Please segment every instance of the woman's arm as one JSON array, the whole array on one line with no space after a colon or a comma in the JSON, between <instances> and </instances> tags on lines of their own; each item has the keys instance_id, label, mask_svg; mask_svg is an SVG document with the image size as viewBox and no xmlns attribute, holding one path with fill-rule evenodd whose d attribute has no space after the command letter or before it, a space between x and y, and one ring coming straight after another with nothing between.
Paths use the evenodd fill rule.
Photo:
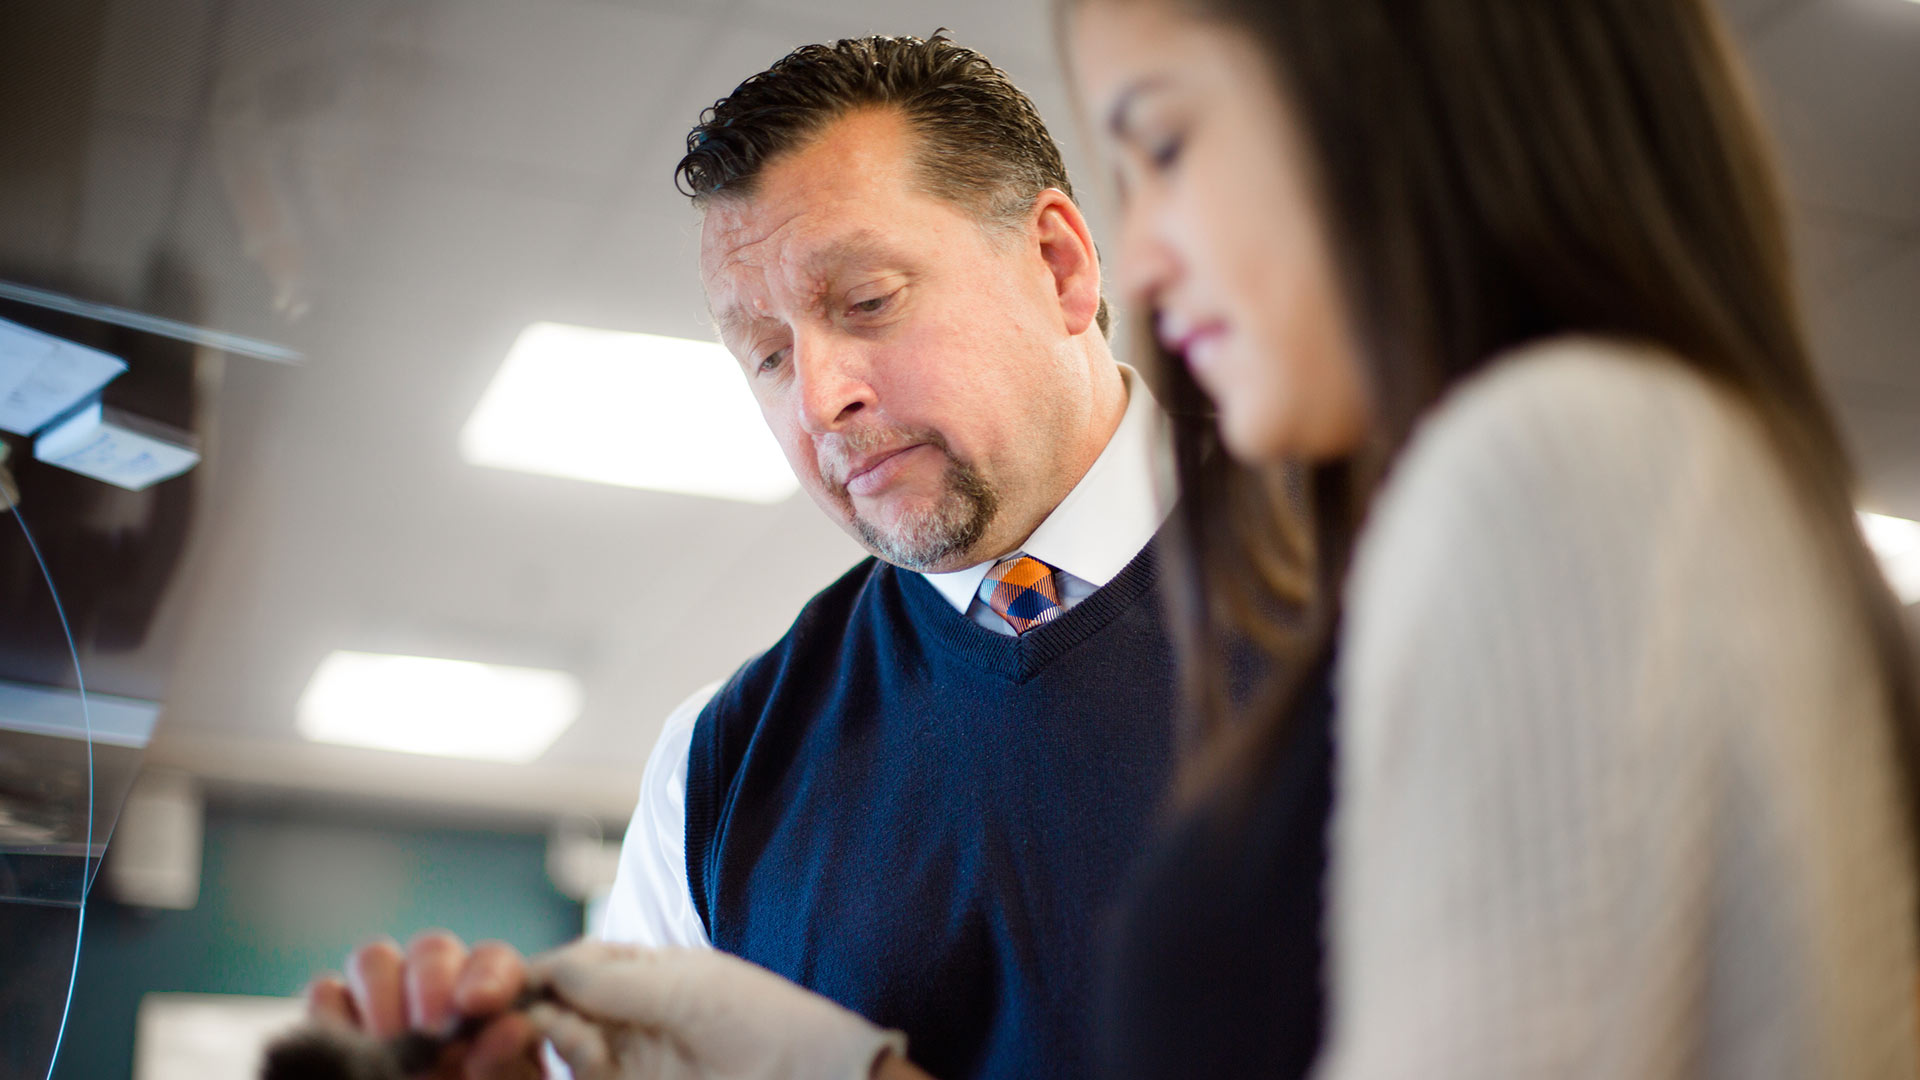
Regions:
<instances>
[{"instance_id":1,"label":"woman's arm","mask_svg":"<svg viewBox=\"0 0 1920 1080\"><path fill-rule=\"evenodd\" d=\"M1494 372L1448 406L1414 440L1375 509L1351 576L1340 664L1339 801L1334 829L1329 1048L1322 1074L1334 1077L1660 1076L1681 1072L1701 1020L1716 805L1716 751L1725 672L1712 669L1716 643L1693 640L1674 613L1719 600L1711 553L1739 541L1720 514L1725 404L1694 378L1654 359L1576 353Z\"/></svg>"}]
</instances>

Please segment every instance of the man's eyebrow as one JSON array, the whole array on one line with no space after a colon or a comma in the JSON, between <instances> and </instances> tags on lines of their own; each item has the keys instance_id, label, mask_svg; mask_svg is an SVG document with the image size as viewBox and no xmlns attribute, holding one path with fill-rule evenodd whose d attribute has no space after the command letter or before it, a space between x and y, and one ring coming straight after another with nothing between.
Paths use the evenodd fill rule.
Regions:
<instances>
[{"instance_id":1,"label":"man's eyebrow","mask_svg":"<svg viewBox=\"0 0 1920 1080\"><path fill-rule=\"evenodd\" d=\"M840 237L810 253L801 261L802 270L810 278L825 279L833 272L852 264L888 262L898 259L898 249L873 230L861 229ZM710 316L723 343L750 330L756 322L768 321L741 307L731 306L723 310L710 312Z\"/></svg>"},{"instance_id":2,"label":"man's eyebrow","mask_svg":"<svg viewBox=\"0 0 1920 1080\"><path fill-rule=\"evenodd\" d=\"M876 231L861 229L841 237L809 254L802 264L809 273L818 274L853 263L891 260L897 257L897 251Z\"/></svg>"},{"instance_id":3,"label":"man's eyebrow","mask_svg":"<svg viewBox=\"0 0 1920 1080\"><path fill-rule=\"evenodd\" d=\"M710 313L723 344L747 329L754 320L753 316L738 307L729 307L722 311Z\"/></svg>"}]
</instances>

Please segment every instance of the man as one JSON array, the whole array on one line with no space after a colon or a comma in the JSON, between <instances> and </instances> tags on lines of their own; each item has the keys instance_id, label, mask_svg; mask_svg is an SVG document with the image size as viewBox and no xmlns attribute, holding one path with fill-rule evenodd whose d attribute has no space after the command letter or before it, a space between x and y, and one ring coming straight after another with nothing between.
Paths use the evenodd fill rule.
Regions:
<instances>
[{"instance_id":1,"label":"man","mask_svg":"<svg viewBox=\"0 0 1920 1080\"><path fill-rule=\"evenodd\" d=\"M1154 587L1153 537L1167 513L1159 413L1142 383L1109 354L1097 256L1053 142L1028 99L981 56L940 39L866 38L798 49L716 105L693 134L677 177L703 212L701 271L716 323L809 496L874 555L810 602L781 642L670 716L648 767L609 909L608 937L650 944L713 945L748 958L909 1036L913 1059L939 1076L1072 1076L1088 1072L1077 1035L1090 1003L1099 916L1153 816L1168 777L1173 674ZM316 983L313 1007L385 1034L503 1008L522 977L512 951L428 934L407 950L369 945L350 961L353 987ZM532 1029L509 1017L479 1036L468 1064L473 1075L519 1075Z\"/></svg>"}]
</instances>

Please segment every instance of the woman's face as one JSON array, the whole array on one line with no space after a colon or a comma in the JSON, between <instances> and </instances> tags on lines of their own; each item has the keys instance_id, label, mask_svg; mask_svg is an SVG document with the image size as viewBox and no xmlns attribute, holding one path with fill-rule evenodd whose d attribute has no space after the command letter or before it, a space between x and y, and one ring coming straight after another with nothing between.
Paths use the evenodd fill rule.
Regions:
<instances>
[{"instance_id":1,"label":"woman's face","mask_svg":"<svg viewBox=\"0 0 1920 1080\"><path fill-rule=\"evenodd\" d=\"M1156 334L1216 403L1223 442L1235 458L1251 463L1293 459L1323 462L1353 453L1367 435L1367 396L1311 186L1305 144L1281 99L1275 78L1256 46L1227 27L1194 19L1153 0L1087 0L1074 11L1070 49L1079 92L1117 179L1123 219L1118 277L1127 301L1154 313Z\"/></svg>"}]
</instances>

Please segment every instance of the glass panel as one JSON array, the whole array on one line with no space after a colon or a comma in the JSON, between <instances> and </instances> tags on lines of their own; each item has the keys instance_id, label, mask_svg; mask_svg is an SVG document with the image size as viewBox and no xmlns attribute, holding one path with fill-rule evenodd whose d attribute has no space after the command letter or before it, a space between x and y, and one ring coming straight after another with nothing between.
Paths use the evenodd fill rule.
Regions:
<instances>
[{"instance_id":1,"label":"glass panel","mask_svg":"<svg viewBox=\"0 0 1920 1080\"><path fill-rule=\"evenodd\" d=\"M105 851L117 810L133 777L159 709L153 704L64 689L0 681L0 900L77 909Z\"/></svg>"},{"instance_id":2,"label":"glass panel","mask_svg":"<svg viewBox=\"0 0 1920 1080\"><path fill-rule=\"evenodd\" d=\"M46 1077L61 1035L84 919L84 902L110 837L114 818L136 771L159 709L150 703L85 694L58 596L31 535L30 508L15 505L10 477L0 471L0 959L0 1076Z\"/></svg>"}]
</instances>

